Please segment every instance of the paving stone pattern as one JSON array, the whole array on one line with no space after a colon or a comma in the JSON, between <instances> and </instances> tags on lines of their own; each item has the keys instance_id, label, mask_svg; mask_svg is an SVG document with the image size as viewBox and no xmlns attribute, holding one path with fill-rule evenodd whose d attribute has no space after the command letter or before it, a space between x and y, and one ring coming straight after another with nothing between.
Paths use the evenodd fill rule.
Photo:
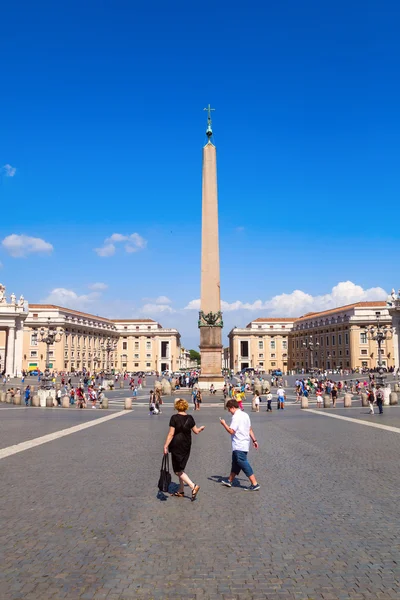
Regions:
<instances>
[{"instance_id":1,"label":"paving stone pattern","mask_svg":"<svg viewBox=\"0 0 400 600\"><path fill-rule=\"evenodd\" d=\"M56 600L211 599L354 600L399 598L400 556L398 501L400 435L306 413L296 406L285 410L250 415L261 449L250 453L251 462L261 486L261 492L244 492L248 480L242 476L236 487L224 488L218 481L230 471L230 440L217 420L228 413L207 407L194 414L197 423L207 425L203 434L195 436L187 472L201 488L197 502L178 498L156 494L163 446L171 410L158 417L149 417L144 406L125 416L1 460L1 553L0 600ZM21 427L18 442L32 437L27 421L42 435L53 429L54 411L0 411L1 432L20 418ZM74 412L59 409L59 429L77 424Z\"/></svg>"}]
</instances>

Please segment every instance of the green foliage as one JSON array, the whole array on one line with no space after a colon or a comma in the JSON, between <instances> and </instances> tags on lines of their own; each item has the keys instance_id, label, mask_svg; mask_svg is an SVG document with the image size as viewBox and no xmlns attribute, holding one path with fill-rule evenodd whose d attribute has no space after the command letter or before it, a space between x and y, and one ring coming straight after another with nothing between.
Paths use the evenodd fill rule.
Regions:
<instances>
[{"instance_id":1,"label":"green foliage","mask_svg":"<svg viewBox=\"0 0 400 600\"><path fill-rule=\"evenodd\" d=\"M191 349L190 351L189 349L190 359L192 360L196 360L199 365L200 363L200 353L197 351L193 349Z\"/></svg>"}]
</instances>

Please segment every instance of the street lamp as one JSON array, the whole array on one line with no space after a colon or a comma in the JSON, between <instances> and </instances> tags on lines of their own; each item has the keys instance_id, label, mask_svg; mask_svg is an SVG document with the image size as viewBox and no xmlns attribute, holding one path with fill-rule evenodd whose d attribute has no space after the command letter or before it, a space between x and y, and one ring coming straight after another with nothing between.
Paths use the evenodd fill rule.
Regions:
<instances>
[{"instance_id":1,"label":"street lamp","mask_svg":"<svg viewBox=\"0 0 400 600\"><path fill-rule=\"evenodd\" d=\"M104 352L105 351L107 356L106 365L106 370L105 379L111 379L112 377L111 373L110 372L110 353L115 351L117 346L117 342L108 337L105 343L104 341L101 345Z\"/></svg>"},{"instance_id":2,"label":"street lamp","mask_svg":"<svg viewBox=\"0 0 400 600\"><path fill-rule=\"evenodd\" d=\"M391 326L381 325L380 322L380 312L375 312L377 325L371 325L366 328L367 337L370 340L376 341L378 345L378 371L379 375L377 376L376 381L377 385L384 387L384 382L382 360L382 349L381 351L382 342L392 338L393 330Z\"/></svg>"},{"instance_id":3,"label":"street lamp","mask_svg":"<svg viewBox=\"0 0 400 600\"><path fill-rule=\"evenodd\" d=\"M60 327L56 329L50 326L50 316L48 319L47 329L43 327L39 330L39 342L45 343L47 347L46 350L46 361L44 374L41 378L41 389L52 389L53 387L52 379L50 375L50 346L61 341L63 331Z\"/></svg>"},{"instance_id":4,"label":"street lamp","mask_svg":"<svg viewBox=\"0 0 400 600\"><path fill-rule=\"evenodd\" d=\"M314 342L312 337L314 336L310 335L308 341L303 341L303 344L304 348L310 351L310 369L312 372L313 368L313 353L314 347L318 348L320 344L319 343L318 341Z\"/></svg>"}]
</instances>

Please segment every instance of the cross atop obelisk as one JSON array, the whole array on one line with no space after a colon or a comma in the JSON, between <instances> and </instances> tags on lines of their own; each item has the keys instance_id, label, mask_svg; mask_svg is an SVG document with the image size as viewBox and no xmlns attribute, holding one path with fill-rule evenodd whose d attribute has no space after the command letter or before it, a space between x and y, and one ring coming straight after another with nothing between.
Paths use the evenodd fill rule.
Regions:
<instances>
[{"instance_id":1,"label":"cross atop obelisk","mask_svg":"<svg viewBox=\"0 0 400 600\"><path fill-rule=\"evenodd\" d=\"M200 330L201 375L199 379L200 388L208 391L212 383L216 389L222 389L224 380L221 374L222 332L223 327L220 297L220 278L218 220L218 203L217 182L216 149L210 138L213 134L212 130L211 111L215 110L209 105L204 110L208 110L208 121L206 133L209 142L203 147L202 192L202 243L201 266L201 301L198 326Z\"/></svg>"},{"instance_id":2,"label":"cross atop obelisk","mask_svg":"<svg viewBox=\"0 0 400 600\"><path fill-rule=\"evenodd\" d=\"M215 109L210 107L212 106L209 103L208 107L203 109L203 110L208 111L208 123L207 127L206 134L210 142L210 138L211 138L213 133L212 130L212 126L211 111L215 111Z\"/></svg>"}]
</instances>

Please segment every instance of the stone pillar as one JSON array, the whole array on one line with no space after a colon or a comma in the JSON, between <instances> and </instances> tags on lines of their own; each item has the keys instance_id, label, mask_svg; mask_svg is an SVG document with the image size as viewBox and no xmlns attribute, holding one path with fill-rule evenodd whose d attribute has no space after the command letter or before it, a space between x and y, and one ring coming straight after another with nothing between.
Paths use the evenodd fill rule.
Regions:
<instances>
[{"instance_id":1,"label":"stone pillar","mask_svg":"<svg viewBox=\"0 0 400 600\"><path fill-rule=\"evenodd\" d=\"M348 393L347 392L344 396L344 408L347 408L351 407L352 403L352 395Z\"/></svg>"},{"instance_id":2,"label":"stone pillar","mask_svg":"<svg viewBox=\"0 0 400 600\"><path fill-rule=\"evenodd\" d=\"M383 404L386 406L390 405L390 398L391 390L390 386L387 386L383 388L384 397Z\"/></svg>"},{"instance_id":3,"label":"stone pillar","mask_svg":"<svg viewBox=\"0 0 400 600\"><path fill-rule=\"evenodd\" d=\"M400 365L400 312L396 311L396 309L390 309L389 312L392 316L393 336L394 363L396 370Z\"/></svg>"},{"instance_id":4,"label":"stone pillar","mask_svg":"<svg viewBox=\"0 0 400 600\"><path fill-rule=\"evenodd\" d=\"M14 405L21 405L21 397L20 393L16 393L13 400Z\"/></svg>"},{"instance_id":5,"label":"stone pillar","mask_svg":"<svg viewBox=\"0 0 400 600\"><path fill-rule=\"evenodd\" d=\"M17 376L21 376L22 372L22 368L23 360L22 362L23 352L23 321L20 319L17 324L16 333L15 347L14 358L14 371Z\"/></svg>"},{"instance_id":6,"label":"stone pillar","mask_svg":"<svg viewBox=\"0 0 400 600\"><path fill-rule=\"evenodd\" d=\"M391 392L390 397L390 405L397 405L398 403L398 394L395 392Z\"/></svg>"},{"instance_id":7,"label":"stone pillar","mask_svg":"<svg viewBox=\"0 0 400 600\"><path fill-rule=\"evenodd\" d=\"M12 377L16 374L14 373L15 345L15 326L10 326L8 331L7 340L7 344L6 367L6 374Z\"/></svg>"},{"instance_id":8,"label":"stone pillar","mask_svg":"<svg viewBox=\"0 0 400 600\"><path fill-rule=\"evenodd\" d=\"M120 389L123 389L124 387L124 381L122 378L120 381L120 386L119 384Z\"/></svg>"},{"instance_id":9,"label":"stone pillar","mask_svg":"<svg viewBox=\"0 0 400 600\"><path fill-rule=\"evenodd\" d=\"M37 394L33 396L31 402L33 407L39 407L40 405L40 399L38 395Z\"/></svg>"},{"instance_id":10,"label":"stone pillar","mask_svg":"<svg viewBox=\"0 0 400 600\"><path fill-rule=\"evenodd\" d=\"M362 392L361 395L361 406L363 407L367 407L369 406L368 399L368 395L364 392Z\"/></svg>"},{"instance_id":11,"label":"stone pillar","mask_svg":"<svg viewBox=\"0 0 400 600\"><path fill-rule=\"evenodd\" d=\"M331 399L330 395L326 394L325 394L323 398L323 404L324 408L330 408L331 404Z\"/></svg>"},{"instance_id":12,"label":"stone pillar","mask_svg":"<svg viewBox=\"0 0 400 600\"><path fill-rule=\"evenodd\" d=\"M64 395L62 398L62 408L69 408L70 404L70 399L68 395Z\"/></svg>"},{"instance_id":13,"label":"stone pillar","mask_svg":"<svg viewBox=\"0 0 400 600\"><path fill-rule=\"evenodd\" d=\"M301 409L307 409L309 408L308 397L302 396L301 399Z\"/></svg>"},{"instance_id":14,"label":"stone pillar","mask_svg":"<svg viewBox=\"0 0 400 600\"><path fill-rule=\"evenodd\" d=\"M108 409L109 407L109 403L108 398L104 396L102 400L101 408L104 409Z\"/></svg>"},{"instance_id":15,"label":"stone pillar","mask_svg":"<svg viewBox=\"0 0 400 600\"><path fill-rule=\"evenodd\" d=\"M127 410L132 410L132 398L126 398L124 404L124 409Z\"/></svg>"},{"instance_id":16,"label":"stone pillar","mask_svg":"<svg viewBox=\"0 0 400 600\"><path fill-rule=\"evenodd\" d=\"M1 403L5 403L6 399L6 392L2 391L0 393L0 401Z\"/></svg>"}]
</instances>

